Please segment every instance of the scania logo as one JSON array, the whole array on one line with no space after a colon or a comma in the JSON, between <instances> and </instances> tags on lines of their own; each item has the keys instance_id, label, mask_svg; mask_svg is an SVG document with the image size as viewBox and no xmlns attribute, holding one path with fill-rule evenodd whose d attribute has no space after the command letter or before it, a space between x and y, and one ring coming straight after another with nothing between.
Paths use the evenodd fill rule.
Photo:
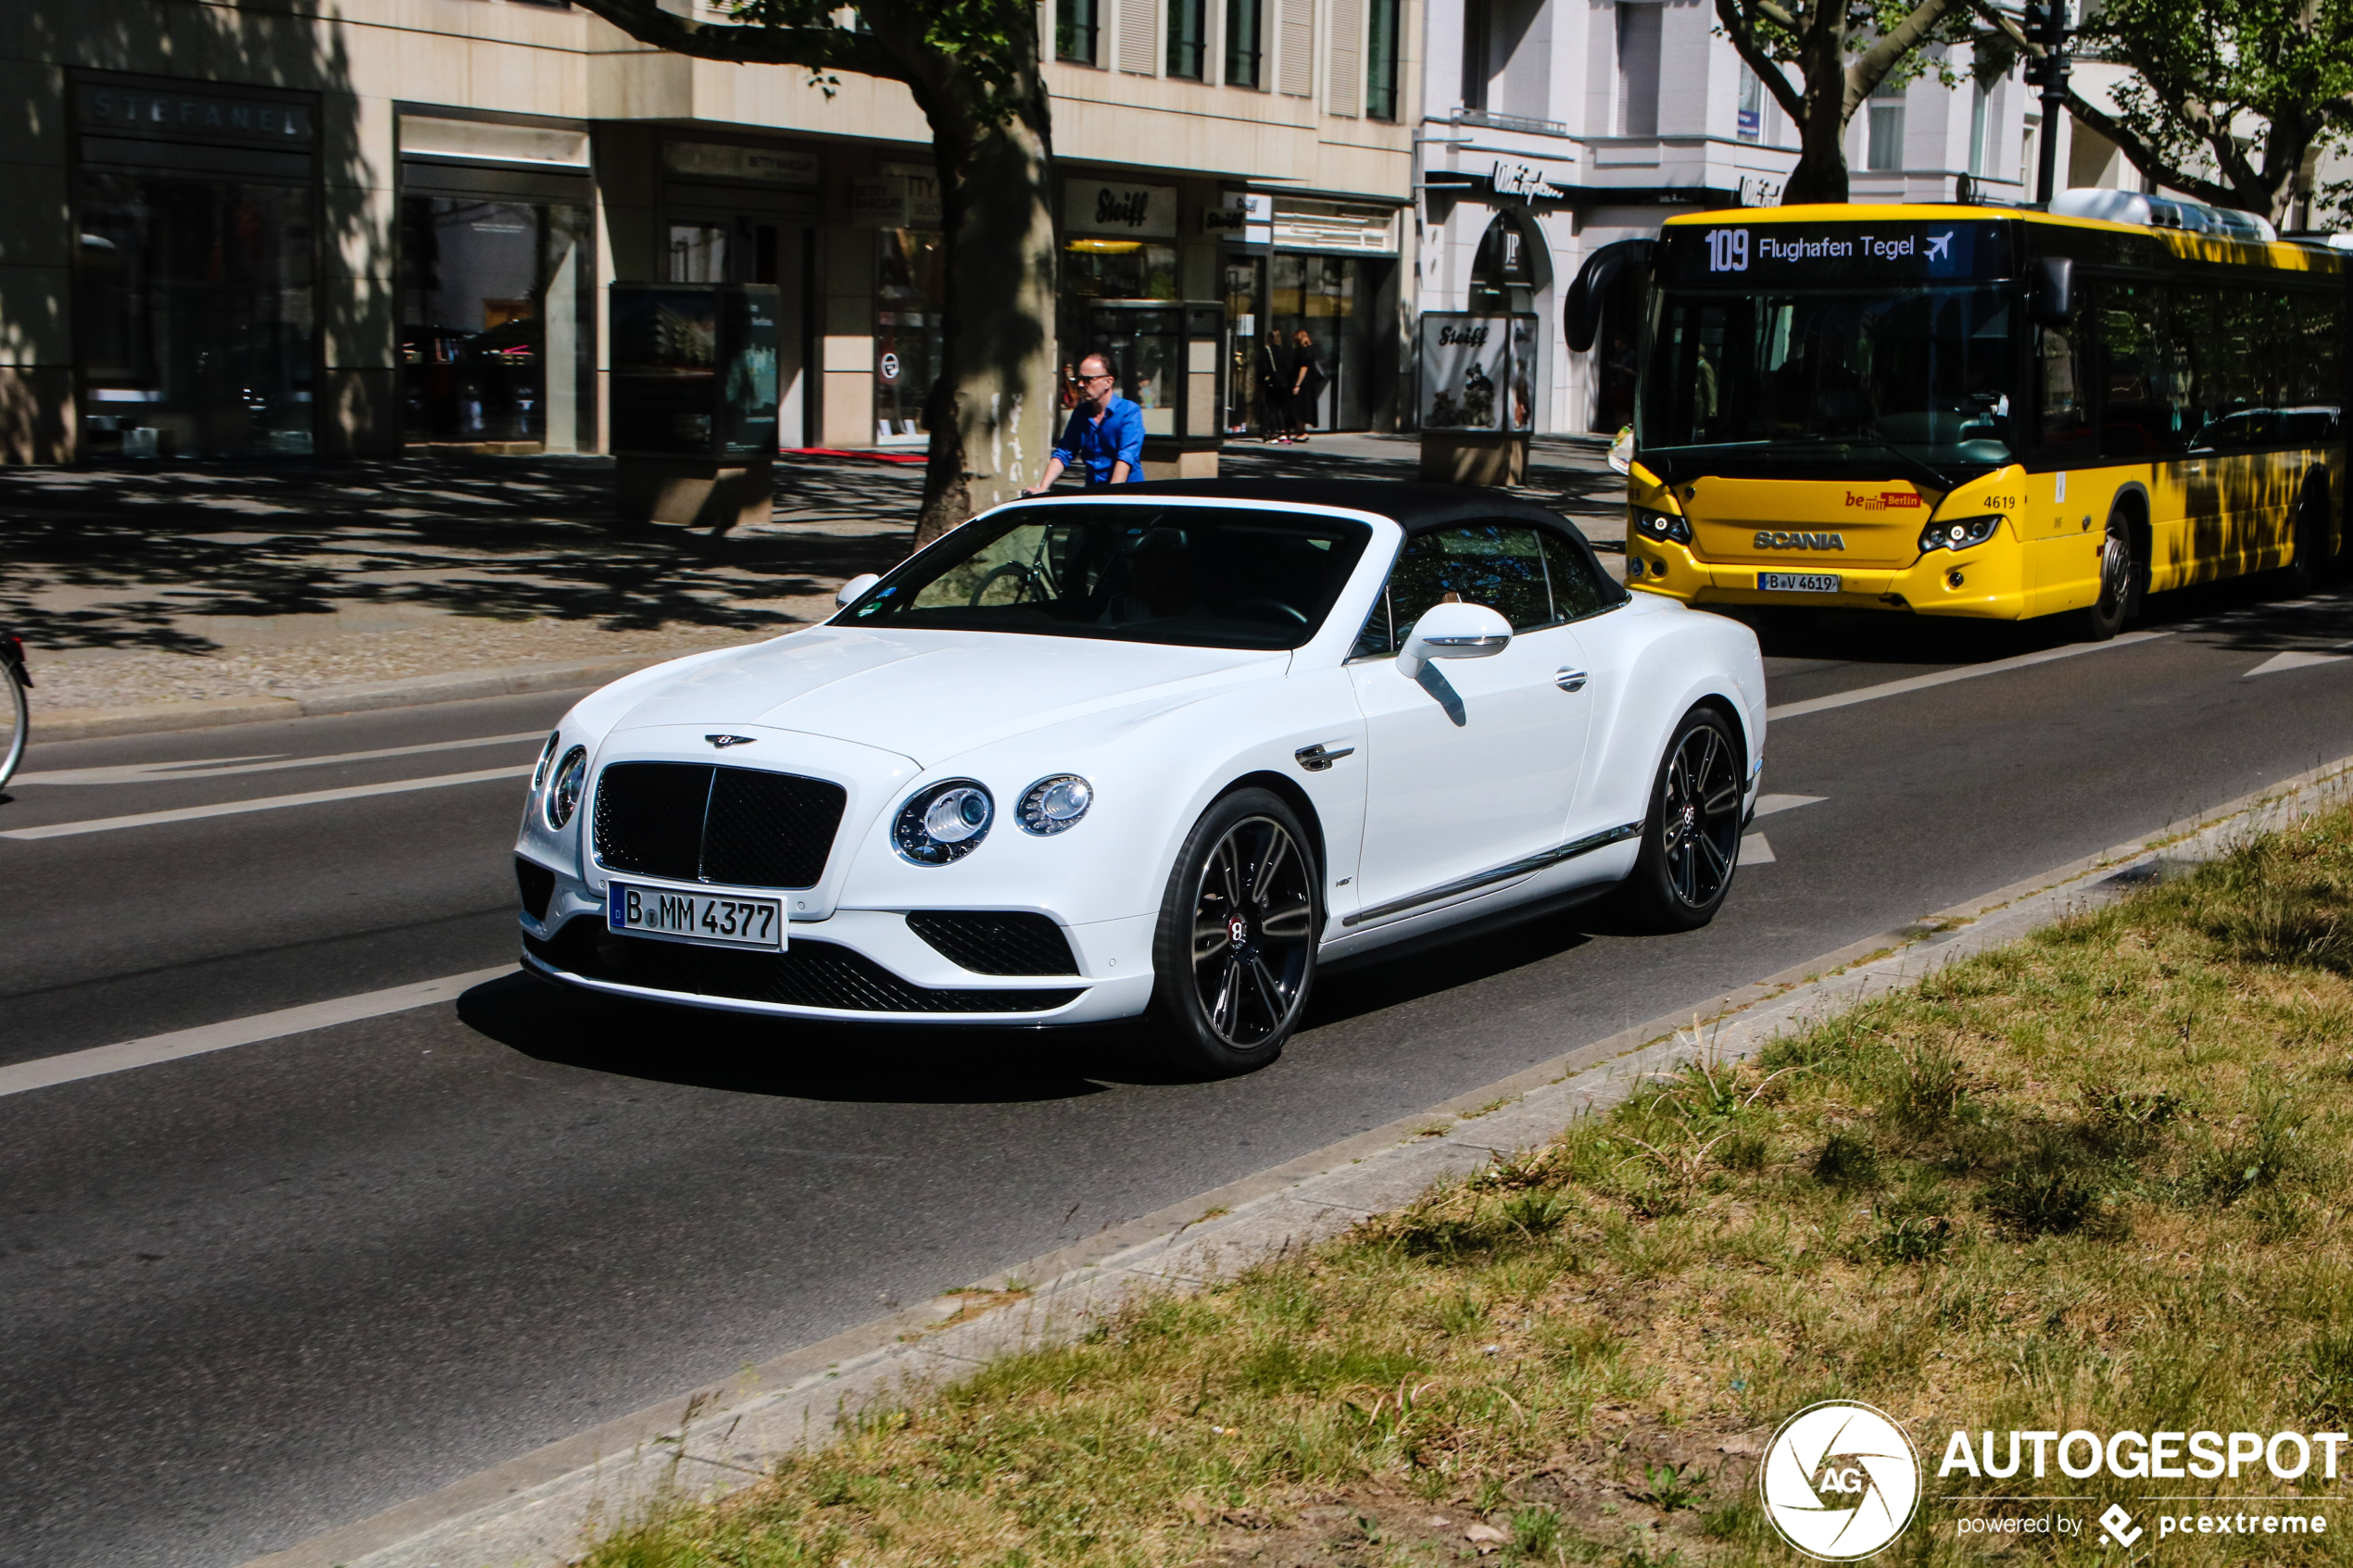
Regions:
<instances>
[{"instance_id":1,"label":"scania logo","mask_svg":"<svg viewBox=\"0 0 2353 1568\"><path fill-rule=\"evenodd\" d=\"M1755 547L1761 549L1823 550L1843 551L1846 547L1842 534L1835 533L1793 533L1760 531L1755 534Z\"/></svg>"}]
</instances>

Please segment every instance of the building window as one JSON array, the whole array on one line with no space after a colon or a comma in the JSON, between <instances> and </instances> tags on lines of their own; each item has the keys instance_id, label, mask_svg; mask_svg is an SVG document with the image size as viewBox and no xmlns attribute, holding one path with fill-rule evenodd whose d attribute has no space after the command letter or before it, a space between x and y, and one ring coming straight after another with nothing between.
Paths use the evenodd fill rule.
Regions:
<instances>
[{"instance_id":1,"label":"building window","mask_svg":"<svg viewBox=\"0 0 2353 1568\"><path fill-rule=\"evenodd\" d=\"M1866 168L1874 171L1899 170L1905 167L1904 149L1906 117L1905 86L1884 80L1874 92L1869 105Z\"/></svg>"},{"instance_id":2,"label":"building window","mask_svg":"<svg viewBox=\"0 0 2353 1568\"><path fill-rule=\"evenodd\" d=\"M1737 137L1741 141L1754 144L1761 141L1764 92L1761 80L1744 61L1740 69L1737 123Z\"/></svg>"},{"instance_id":3,"label":"building window","mask_svg":"<svg viewBox=\"0 0 2353 1568\"><path fill-rule=\"evenodd\" d=\"M1491 18L1490 0L1465 0L1463 13L1461 98L1465 109L1482 112L1487 108L1491 69Z\"/></svg>"},{"instance_id":4,"label":"building window","mask_svg":"<svg viewBox=\"0 0 2353 1568\"><path fill-rule=\"evenodd\" d=\"M1096 64L1099 34L1098 0L1056 0L1055 24L1055 46L1057 59L1090 65Z\"/></svg>"},{"instance_id":5,"label":"building window","mask_svg":"<svg viewBox=\"0 0 2353 1568\"><path fill-rule=\"evenodd\" d=\"M1990 174L1988 134L1992 92L1990 84L1981 81L1975 83L1972 95L1968 165L1969 172L1975 177Z\"/></svg>"},{"instance_id":6,"label":"building window","mask_svg":"<svg viewBox=\"0 0 2353 1568\"><path fill-rule=\"evenodd\" d=\"M1619 103L1618 135L1629 137L1655 137L1657 133L1661 42L1665 6L1659 4L1630 4L1622 2L1617 6Z\"/></svg>"},{"instance_id":7,"label":"building window","mask_svg":"<svg viewBox=\"0 0 2353 1568\"><path fill-rule=\"evenodd\" d=\"M1169 77L1198 81L1205 77L1206 0L1168 0L1166 72Z\"/></svg>"},{"instance_id":8,"label":"building window","mask_svg":"<svg viewBox=\"0 0 2353 1568\"><path fill-rule=\"evenodd\" d=\"M585 206L504 197L409 194L401 203L401 343L406 434L411 444L538 443L549 450L572 450L585 444L593 401L594 283L587 243L591 221Z\"/></svg>"},{"instance_id":9,"label":"building window","mask_svg":"<svg viewBox=\"0 0 2353 1568\"><path fill-rule=\"evenodd\" d=\"M938 233L902 229L878 230L875 345L875 414L878 443L912 443L927 436L926 404L941 367L945 295L943 238Z\"/></svg>"},{"instance_id":10,"label":"building window","mask_svg":"<svg viewBox=\"0 0 2353 1568\"><path fill-rule=\"evenodd\" d=\"M1370 0L1365 111L1368 118L1394 121L1397 118L1398 42L1401 0Z\"/></svg>"},{"instance_id":11,"label":"building window","mask_svg":"<svg viewBox=\"0 0 2353 1568\"><path fill-rule=\"evenodd\" d=\"M1263 0L1227 0L1225 36L1225 84L1256 89L1262 85L1262 20Z\"/></svg>"}]
</instances>

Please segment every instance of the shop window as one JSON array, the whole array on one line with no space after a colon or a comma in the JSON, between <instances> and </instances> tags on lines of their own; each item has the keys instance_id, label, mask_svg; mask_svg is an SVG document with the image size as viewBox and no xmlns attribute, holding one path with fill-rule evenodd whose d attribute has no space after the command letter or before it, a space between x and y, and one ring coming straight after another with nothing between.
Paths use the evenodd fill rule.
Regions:
<instances>
[{"instance_id":1,"label":"shop window","mask_svg":"<svg viewBox=\"0 0 2353 1568\"><path fill-rule=\"evenodd\" d=\"M673 223L668 226L668 256L667 281L676 282L721 282L728 281L728 233L725 226L719 223Z\"/></svg>"},{"instance_id":2,"label":"shop window","mask_svg":"<svg viewBox=\"0 0 2353 1568\"><path fill-rule=\"evenodd\" d=\"M1227 85L1255 89L1263 86L1263 0L1227 0L1226 19L1224 82Z\"/></svg>"},{"instance_id":3,"label":"shop window","mask_svg":"<svg viewBox=\"0 0 2353 1568\"><path fill-rule=\"evenodd\" d=\"M1177 295L1176 249L1172 245L1113 238L1080 238L1068 241L1064 254L1063 292L1068 297L1116 299L1176 299Z\"/></svg>"},{"instance_id":4,"label":"shop window","mask_svg":"<svg viewBox=\"0 0 2353 1568\"><path fill-rule=\"evenodd\" d=\"M593 290L587 265L588 214L583 206L495 197L412 195L402 198L400 292L405 433L410 442L535 444L560 451L594 444L589 425Z\"/></svg>"},{"instance_id":5,"label":"shop window","mask_svg":"<svg viewBox=\"0 0 2353 1568\"><path fill-rule=\"evenodd\" d=\"M1204 77L1206 61L1206 0L1167 0L1166 75L1175 78L1199 81Z\"/></svg>"},{"instance_id":6,"label":"shop window","mask_svg":"<svg viewBox=\"0 0 2353 1568\"><path fill-rule=\"evenodd\" d=\"M1097 64L1099 33L1098 9L1099 0L1056 0L1055 18L1055 46L1057 59L1090 65Z\"/></svg>"},{"instance_id":7,"label":"shop window","mask_svg":"<svg viewBox=\"0 0 2353 1568\"><path fill-rule=\"evenodd\" d=\"M926 436L925 405L941 369L941 328L945 305L943 235L904 228L877 231L875 413L877 440L882 444L914 442Z\"/></svg>"},{"instance_id":8,"label":"shop window","mask_svg":"<svg viewBox=\"0 0 2353 1568\"><path fill-rule=\"evenodd\" d=\"M1397 118L1400 0L1369 0L1369 20L1365 113L1371 119L1394 121Z\"/></svg>"},{"instance_id":9,"label":"shop window","mask_svg":"<svg viewBox=\"0 0 2353 1568\"><path fill-rule=\"evenodd\" d=\"M1283 389L1299 386L1301 366L1308 367L1307 384L1320 387L1310 408L1296 410L1306 424L1324 431L1368 428L1370 414L1371 370L1374 359L1374 322L1369 306L1376 270L1392 264L1360 257L1277 253L1269 259L1266 320L1270 335L1262 351L1268 362L1268 375Z\"/></svg>"},{"instance_id":10,"label":"shop window","mask_svg":"<svg viewBox=\"0 0 2353 1568\"><path fill-rule=\"evenodd\" d=\"M307 187L202 177L85 169L80 182L76 302L89 449L94 454L166 455L309 452L312 448L314 381L313 194Z\"/></svg>"}]
</instances>

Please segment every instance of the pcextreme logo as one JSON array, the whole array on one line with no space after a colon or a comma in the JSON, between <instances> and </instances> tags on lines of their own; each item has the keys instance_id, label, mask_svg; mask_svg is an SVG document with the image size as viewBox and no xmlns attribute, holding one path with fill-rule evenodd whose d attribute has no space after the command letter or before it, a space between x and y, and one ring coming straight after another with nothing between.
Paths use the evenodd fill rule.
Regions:
<instances>
[{"instance_id":1,"label":"pcextreme logo","mask_svg":"<svg viewBox=\"0 0 2353 1568\"><path fill-rule=\"evenodd\" d=\"M1758 1474L1763 1510L1780 1536L1798 1551L1823 1562L1853 1562L1872 1556L1893 1542L1909 1524L1920 1499L1922 1465L1907 1436L1886 1413L1861 1402L1831 1399L1801 1410L1777 1430L1766 1449Z\"/></svg>"}]
</instances>

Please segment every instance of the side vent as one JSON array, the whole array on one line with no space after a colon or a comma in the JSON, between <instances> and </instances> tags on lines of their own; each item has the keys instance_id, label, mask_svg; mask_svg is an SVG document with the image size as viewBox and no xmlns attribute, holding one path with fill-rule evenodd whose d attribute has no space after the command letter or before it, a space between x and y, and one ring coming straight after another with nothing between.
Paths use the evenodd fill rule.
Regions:
<instances>
[{"instance_id":1,"label":"side vent","mask_svg":"<svg viewBox=\"0 0 2353 1568\"><path fill-rule=\"evenodd\" d=\"M975 972L996 975L1075 975L1078 970L1063 932L1050 916L1027 911L911 911L905 918L911 930L959 966Z\"/></svg>"},{"instance_id":2,"label":"side vent","mask_svg":"<svg viewBox=\"0 0 2353 1568\"><path fill-rule=\"evenodd\" d=\"M522 909L535 921L545 921L551 901L556 881L556 872L523 858L516 857L515 867Z\"/></svg>"}]
</instances>

